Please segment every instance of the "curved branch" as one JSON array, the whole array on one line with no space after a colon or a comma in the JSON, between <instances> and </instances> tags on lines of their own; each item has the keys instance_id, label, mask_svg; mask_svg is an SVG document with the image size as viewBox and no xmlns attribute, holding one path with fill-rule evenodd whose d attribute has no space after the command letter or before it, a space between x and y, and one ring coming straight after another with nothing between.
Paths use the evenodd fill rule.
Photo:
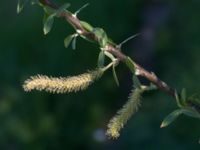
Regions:
<instances>
[{"instance_id":1,"label":"curved branch","mask_svg":"<svg viewBox=\"0 0 200 150\"><path fill-rule=\"evenodd\" d=\"M133 62L134 67L135 66L137 73L137 75L141 76L145 78L157 86L157 88L166 93L174 98L176 97L176 90L172 88L163 81L158 78L153 72L150 72L145 69L135 62ZM93 41L98 41L98 38L96 37L94 33L90 32L83 28L81 24L79 19L75 16L70 13L71 12L66 11L61 14L60 17L65 18L67 22L68 22L76 29L74 30L79 30L81 34L82 35ZM121 52L121 50L117 47L113 45L108 43L108 44L105 49L107 51L114 55L119 61L124 62L127 58L127 56ZM54 9L58 9L58 7L53 3L49 0L39 0L42 4L52 8ZM188 105L192 107L200 113L200 106L199 106L191 101L188 101Z\"/></svg>"}]
</instances>

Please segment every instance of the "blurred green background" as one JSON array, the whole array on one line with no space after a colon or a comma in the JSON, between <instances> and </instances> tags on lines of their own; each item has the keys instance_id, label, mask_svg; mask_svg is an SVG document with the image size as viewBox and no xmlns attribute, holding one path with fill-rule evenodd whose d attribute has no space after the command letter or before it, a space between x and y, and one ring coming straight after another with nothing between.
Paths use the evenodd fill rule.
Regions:
<instances>
[{"instance_id":1,"label":"blurred green background","mask_svg":"<svg viewBox=\"0 0 200 150\"><path fill-rule=\"evenodd\" d=\"M126 101L131 87L131 79L128 69L122 65L117 69L121 85L118 89L109 70L100 80L92 85L88 90L74 94L70 94L56 95L43 92L37 92L25 93L22 88L23 81L32 75L41 74L53 76L63 76L74 75L82 73L86 70L95 68L99 50L97 46L78 38L77 50L65 49L63 45L63 40L68 34L73 33L73 29L62 19L56 19L52 32L46 36L43 35L42 28L43 28L42 21L43 13L42 9L37 6L28 5L20 15L16 15L16 9L17 1L6 1L0 0L0 7L0 108L0 150L65 150L77 149L98 150L128 150L132 149L145 150L193 150L200 149L198 142L200 135L200 121L192 118L182 116L166 129L159 129L160 124L164 117L176 108L175 101L164 93L160 92L156 92L148 93L144 95L141 109L136 115L132 117L122 131L119 139L115 140L108 140L104 134L109 120ZM141 35L135 39L127 43L123 48L123 52L129 55L148 69L154 71L162 79L179 90L184 87L188 88L188 93L192 94L200 92L200 32L200 0L140 0L84 0L78 1L68 0L72 5L69 10L75 11L87 2L91 5L78 15L82 20L86 20L94 26L103 27L114 41L120 42L129 36L139 32ZM67 1L60 0L55 2L62 4Z\"/></svg>"}]
</instances>

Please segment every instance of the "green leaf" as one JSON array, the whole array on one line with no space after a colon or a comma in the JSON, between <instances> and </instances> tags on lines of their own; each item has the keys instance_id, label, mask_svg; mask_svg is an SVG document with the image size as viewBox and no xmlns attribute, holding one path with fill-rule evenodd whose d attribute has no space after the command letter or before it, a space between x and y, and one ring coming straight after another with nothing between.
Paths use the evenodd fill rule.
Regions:
<instances>
[{"instance_id":1,"label":"green leaf","mask_svg":"<svg viewBox=\"0 0 200 150\"><path fill-rule=\"evenodd\" d=\"M102 36L102 39L100 41L101 46L104 47L106 46L108 42L108 38L106 33L104 32Z\"/></svg>"},{"instance_id":2,"label":"green leaf","mask_svg":"<svg viewBox=\"0 0 200 150\"><path fill-rule=\"evenodd\" d=\"M177 119L179 115L183 114L191 117L198 118L200 119L200 115L197 111L192 108L188 107L185 107L174 111L167 116L164 120L161 125L161 128L165 127L169 125L171 123L176 119Z\"/></svg>"},{"instance_id":3,"label":"green leaf","mask_svg":"<svg viewBox=\"0 0 200 150\"><path fill-rule=\"evenodd\" d=\"M51 31L54 21L54 19L55 15L53 14L51 15L46 18L43 19L45 19L44 22L44 26L43 30L45 35L49 33Z\"/></svg>"},{"instance_id":4,"label":"green leaf","mask_svg":"<svg viewBox=\"0 0 200 150\"><path fill-rule=\"evenodd\" d=\"M116 59L112 54L107 51L104 51L104 54L113 61L117 60Z\"/></svg>"},{"instance_id":5,"label":"green leaf","mask_svg":"<svg viewBox=\"0 0 200 150\"><path fill-rule=\"evenodd\" d=\"M152 83L150 83L150 85L145 87L144 90L146 91L150 91L158 89L157 86Z\"/></svg>"},{"instance_id":6,"label":"green leaf","mask_svg":"<svg viewBox=\"0 0 200 150\"><path fill-rule=\"evenodd\" d=\"M74 37L74 35L71 35L67 36L64 40L64 44L65 48L68 48L71 42Z\"/></svg>"},{"instance_id":7,"label":"green leaf","mask_svg":"<svg viewBox=\"0 0 200 150\"><path fill-rule=\"evenodd\" d=\"M177 91L175 91L175 97L178 107L182 108L182 105L180 101L180 98Z\"/></svg>"},{"instance_id":8,"label":"green leaf","mask_svg":"<svg viewBox=\"0 0 200 150\"><path fill-rule=\"evenodd\" d=\"M113 46L117 46L117 44L113 42L113 40L109 38L108 39L108 43L112 44Z\"/></svg>"},{"instance_id":9,"label":"green leaf","mask_svg":"<svg viewBox=\"0 0 200 150\"><path fill-rule=\"evenodd\" d=\"M132 78L133 80L134 86L135 88L139 88L140 89L141 88L141 84L137 76L135 75L134 74Z\"/></svg>"},{"instance_id":10,"label":"green leaf","mask_svg":"<svg viewBox=\"0 0 200 150\"><path fill-rule=\"evenodd\" d=\"M74 36L72 43L72 49L75 50L76 48L76 46L77 36Z\"/></svg>"},{"instance_id":11,"label":"green leaf","mask_svg":"<svg viewBox=\"0 0 200 150\"><path fill-rule=\"evenodd\" d=\"M70 3L66 3L60 7L59 8L56 12L57 17L58 16L62 13L68 8L70 7Z\"/></svg>"},{"instance_id":12,"label":"green leaf","mask_svg":"<svg viewBox=\"0 0 200 150\"><path fill-rule=\"evenodd\" d=\"M179 115L180 115L185 111L183 109L180 109L176 110L169 114L163 121L160 127L163 128L167 126L177 119Z\"/></svg>"},{"instance_id":13,"label":"green leaf","mask_svg":"<svg viewBox=\"0 0 200 150\"><path fill-rule=\"evenodd\" d=\"M102 51L99 53L98 62L98 67L101 67L99 68L104 67L105 60L105 56L104 51Z\"/></svg>"},{"instance_id":14,"label":"green leaf","mask_svg":"<svg viewBox=\"0 0 200 150\"><path fill-rule=\"evenodd\" d=\"M43 19L43 23L44 25L46 21L49 16L45 11L44 14Z\"/></svg>"},{"instance_id":15,"label":"green leaf","mask_svg":"<svg viewBox=\"0 0 200 150\"><path fill-rule=\"evenodd\" d=\"M51 15L56 13L56 10L48 6L43 6L44 12L48 15L50 16Z\"/></svg>"},{"instance_id":16,"label":"green leaf","mask_svg":"<svg viewBox=\"0 0 200 150\"><path fill-rule=\"evenodd\" d=\"M184 108L182 109L183 113L184 114L191 117L198 118L200 119L200 114L195 110L193 108L187 107L188 108Z\"/></svg>"},{"instance_id":17,"label":"green leaf","mask_svg":"<svg viewBox=\"0 0 200 150\"><path fill-rule=\"evenodd\" d=\"M93 31L92 31L95 35L96 36L101 47L105 47L108 42L108 38L106 32L101 28L93 28Z\"/></svg>"},{"instance_id":18,"label":"green leaf","mask_svg":"<svg viewBox=\"0 0 200 150\"><path fill-rule=\"evenodd\" d=\"M199 106L200 106L200 95L198 94L194 94L187 99L187 100L192 102Z\"/></svg>"},{"instance_id":19,"label":"green leaf","mask_svg":"<svg viewBox=\"0 0 200 150\"><path fill-rule=\"evenodd\" d=\"M82 21L80 21L80 23L84 29L85 29L90 32L94 31L93 30L93 28L88 22Z\"/></svg>"},{"instance_id":20,"label":"green leaf","mask_svg":"<svg viewBox=\"0 0 200 150\"><path fill-rule=\"evenodd\" d=\"M119 82L116 72L115 67L116 69L115 65L113 65L112 70L114 79L117 85L118 86L119 86Z\"/></svg>"},{"instance_id":21,"label":"green leaf","mask_svg":"<svg viewBox=\"0 0 200 150\"><path fill-rule=\"evenodd\" d=\"M141 34L136 34L134 35L133 35L129 37L119 44L118 46L120 49L122 45L126 43L130 40L138 36L139 35Z\"/></svg>"},{"instance_id":22,"label":"green leaf","mask_svg":"<svg viewBox=\"0 0 200 150\"><path fill-rule=\"evenodd\" d=\"M181 92L181 98L185 103L186 101L186 97L187 99L186 94L186 89L184 87Z\"/></svg>"},{"instance_id":23,"label":"green leaf","mask_svg":"<svg viewBox=\"0 0 200 150\"><path fill-rule=\"evenodd\" d=\"M19 14L23 9L26 4L29 0L18 0L17 9L17 13Z\"/></svg>"},{"instance_id":24,"label":"green leaf","mask_svg":"<svg viewBox=\"0 0 200 150\"><path fill-rule=\"evenodd\" d=\"M129 69L130 69L133 74L135 74L135 68L134 63L130 57L126 57L125 62L125 63Z\"/></svg>"},{"instance_id":25,"label":"green leaf","mask_svg":"<svg viewBox=\"0 0 200 150\"><path fill-rule=\"evenodd\" d=\"M80 8L74 13L75 15L76 16L79 12L80 14L80 10L81 11L89 5L89 3L88 3L84 5Z\"/></svg>"},{"instance_id":26,"label":"green leaf","mask_svg":"<svg viewBox=\"0 0 200 150\"><path fill-rule=\"evenodd\" d=\"M70 6L70 5L71 4L67 3L63 5L59 8L59 9L55 11L55 10L47 6L43 6L45 13L44 22L44 26L43 30L45 35L49 33L51 30L54 22L54 18L55 16L59 16L64 10Z\"/></svg>"},{"instance_id":27,"label":"green leaf","mask_svg":"<svg viewBox=\"0 0 200 150\"><path fill-rule=\"evenodd\" d=\"M93 32L93 28L89 23L84 21L80 21L81 26L86 30L90 32ZM92 40L87 38L87 37L81 34L80 37L81 37L86 40L90 42L91 42L95 43L96 42Z\"/></svg>"}]
</instances>

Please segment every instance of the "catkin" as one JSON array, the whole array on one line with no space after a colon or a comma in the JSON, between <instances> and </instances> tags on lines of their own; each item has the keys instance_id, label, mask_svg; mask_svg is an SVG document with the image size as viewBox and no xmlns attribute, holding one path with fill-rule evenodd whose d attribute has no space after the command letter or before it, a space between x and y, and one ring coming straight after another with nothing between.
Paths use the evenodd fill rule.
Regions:
<instances>
[{"instance_id":1,"label":"catkin","mask_svg":"<svg viewBox=\"0 0 200 150\"><path fill-rule=\"evenodd\" d=\"M133 114L137 112L138 108L140 105L141 94L144 92L140 89L137 89L137 88L133 90L130 95L127 103L118 111L116 116L113 117L110 121L108 125L108 129L106 134L110 137L113 138L118 138L120 134L120 131L124 126Z\"/></svg>"},{"instance_id":2,"label":"catkin","mask_svg":"<svg viewBox=\"0 0 200 150\"><path fill-rule=\"evenodd\" d=\"M28 91L37 90L41 91L43 90L52 93L64 93L75 92L86 89L87 87L97 79L102 76L103 72L101 69L97 69L99 70L92 71L76 76L69 77L63 78L55 78L42 75L32 76L30 79L26 80L23 86L24 90L28 92Z\"/></svg>"}]
</instances>

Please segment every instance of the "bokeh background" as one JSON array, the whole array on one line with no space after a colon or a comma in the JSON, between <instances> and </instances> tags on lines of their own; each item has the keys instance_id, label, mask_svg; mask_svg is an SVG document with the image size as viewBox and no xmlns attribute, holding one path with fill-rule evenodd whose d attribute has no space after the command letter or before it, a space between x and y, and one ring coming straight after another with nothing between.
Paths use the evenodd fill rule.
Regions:
<instances>
[{"instance_id":1,"label":"bokeh background","mask_svg":"<svg viewBox=\"0 0 200 150\"><path fill-rule=\"evenodd\" d=\"M68 34L73 33L73 29L62 19L56 19L52 32L46 36L43 35L42 28L42 21L43 13L42 9L36 6L27 5L24 11L19 15L16 14L16 10L17 0L8 0L6 1L0 0L0 47L0 150L65 150L77 149L98 150L130 150L134 149L143 150L193 150L200 149L198 142L200 135L200 121L192 118L182 116L166 129L160 129L160 124L164 117L176 108L176 104L174 100L163 92L156 92L148 93L144 95L141 109L136 115L132 117L122 131L119 139L115 140L108 140L104 134L110 119L122 105L126 102L128 94L131 88L131 77L126 67L121 64L117 70L120 81L120 88L117 87L112 77L112 73L108 72L97 82L91 86L88 90L74 94L70 94L56 95L43 92L37 92L25 93L22 88L23 81L32 75L41 74L53 76L63 76L74 75L82 73L86 70L95 68L99 50L97 46L78 38L77 50L65 49L63 45L63 40ZM72 5L69 10L75 11L87 2L91 5L78 15L82 20L86 20L94 26L103 27L114 41L119 43L128 37L136 33L141 33L141 35L123 46L123 51L148 69L153 71L170 85L180 90L184 87L187 88L189 94L200 93L200 8L200 0L194 0L84 0L78 1L68 0ZM64 4L65 0L54 1L60 4Z\"/></svg>"}]
</instances>

